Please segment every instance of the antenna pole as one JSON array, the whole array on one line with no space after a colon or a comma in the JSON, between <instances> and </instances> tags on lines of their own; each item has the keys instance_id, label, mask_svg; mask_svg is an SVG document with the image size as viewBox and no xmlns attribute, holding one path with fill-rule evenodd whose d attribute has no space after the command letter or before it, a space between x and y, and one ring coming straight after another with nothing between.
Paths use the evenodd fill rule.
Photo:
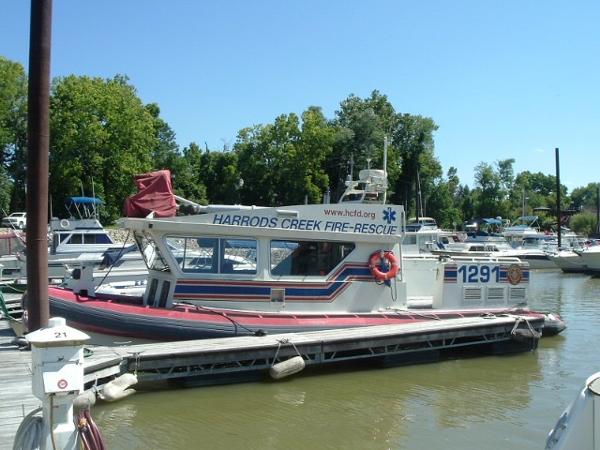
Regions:
<instances>
[{"instance_id":1,"label":"antenna pole","mask_svg":"<svg viewBox=\"0 0 600 450\"><path fill-rule=\"evenodd\" d=\"M387 159L388 145L388 141L387 134L384 138L383 160L384 181L385 183L384 187L385 187L383 203L385 204L386 203L387 195L387 189L388 185L387 176Z\"/></svg>"},{"instance_id":2,"label":"antenna pole","mask_svg":"<svg viewBox=\"0 0 600 450\"><path fill-rule=\"evenodd\" d=\"M98 219L97 212L97 206L94 202L92 207L93 209L94 218ZM92 196L95 200L95 189L93 179L93 177L91 177L92 189Z\"/></svg>"}]
</instances>

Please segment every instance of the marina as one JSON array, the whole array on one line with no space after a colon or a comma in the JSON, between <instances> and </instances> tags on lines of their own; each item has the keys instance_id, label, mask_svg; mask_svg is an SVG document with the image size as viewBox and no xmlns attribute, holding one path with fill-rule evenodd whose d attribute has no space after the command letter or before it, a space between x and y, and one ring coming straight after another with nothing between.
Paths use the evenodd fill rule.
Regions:
<instances>
[{"instance_id":1,"label":"marina","mask_svg":"<svg viewBox=\"0 0 600 450\"><path fill-rule=\"evenodd\" d=\"M29 55L13 48L25 21L13 17L7 56L0 55L0 180L0 297L0 450L215 449L495 449L600 450L600 372L593 354L600 335L600 189L592 163L573 169L574 154L589 153L590 137L539 120L548 89L529 89L493 64L514 68L493 51L485 64L460 58L461 40L494 49L501 34L503 47L516 53L522 80L535 78L526 65L545 61L543 44L535 59L517 57L530 36L494 32L494 23L479 28L437 5L434 13L387 4L381 20L357 41L341 32L364 27L326 5L309 9L322 26L304 11L267 5L253 9L173 5L157 17L152 9L134 12L145 25L159 18L169 48L170 72L189 101L148 82L149 54L115 40L81 39L101 23L109 27L134 15L125 8L112 8L109 22L89 7L85 30L72 26L77 8L56 9L59 53L51 65L53 0L32 0L28 12L16 7L8 12L29 15ZM364 99L353 93L332 109L330 94L349 85L364 93L367 85L355 78L356 51L377 55L373 42L390 57L384 72L371 64L368 80L393 89L391 98L374 87ZM561 77L546 84L568 118L578 117L572 105L559 100L588 92ZM183 70L172 40L197 15L208 25L176 46L189 57ZM554 148L554 175L548 175L547 140L566 143L568 175L561 184L559 148ZM400 15L405 18L433 17L440 32L422 33L421 20L407 20L400 36L383 23ZM444 53L426 52L435 67L411 53L398 58L398 48L418 49L412 34L429 49L442 48ZM186 137L166 121L181 120L179 111L194 123L194 132ZM521 115L490 107L501 99L508 105L531 104ZM86 65L87 55L97 56L107 75L122 61L113 79ZM246 92L274 94L245 112ZM317 60L326 68L328 60L342 61L339 71L308 72ZM222 78L215 50L237 64ZM286 103L294 112L278 114L272 122L256 123ZM196 60L207 62L191 86L179 73L198 74ZM417 61L412 71L402 67L402 83L398 83L399 59ZM560 16L537 10L536 21L544 25ZM502 13L469 11L468 18L502 17ZM222 147L208 147L211 133L223 133ZM310 42L325 41L316 28L328 29L330 49ZM312 91L296 83L289 69L310 81ZM266 54L246 65L240 54ZM462 143L449 139L451 127L462 132ZM372 10L352 12L367 24ZM239 24L242 18L257 31L250 36ZM162 45L147 36L141 41L160 51ZM457 170L468 156L468 178ZM314 100L303 112L297 98ZM458 83L451 72L460 67L464 75ZM527 124L527 132L501 133ZM449 122L447 106L459 105ZM469 90L485 101L469 101ZM464 55L480 53L464 46ZM390 100L402 100L402 112ZM506 159L475 161L500 155ZM377 37L379 28L393 32Z\"/></svg>"}]
</instances>

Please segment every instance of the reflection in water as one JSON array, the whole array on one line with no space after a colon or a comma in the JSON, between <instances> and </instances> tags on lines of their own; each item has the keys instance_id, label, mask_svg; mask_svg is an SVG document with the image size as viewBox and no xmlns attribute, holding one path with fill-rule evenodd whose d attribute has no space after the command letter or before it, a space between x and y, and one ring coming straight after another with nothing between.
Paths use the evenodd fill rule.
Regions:
<instances>
[{"instance_id":1,"label":"reflection in water","mask_svg":"<svg viewBox=\"0 0 600 450\"><path fill-rule=\"evenodd\" d=\"M560 313L567 322L568 327L563 336L543 339L537 351L510 356L473 358L398 368L369 370L359 369L311 372L278 382L269 381L236 385L140 393L117 403L95 407L94 414L112 449L185 449L198 448L221 449L425 449L451 449L542 448L547 433L586 377L599 368L589 356L590 350L596 347L600 333L600 280L582 276L564 276L557 272L533 272L531 294L532 308Z\"/></svg>"}]
</instances>

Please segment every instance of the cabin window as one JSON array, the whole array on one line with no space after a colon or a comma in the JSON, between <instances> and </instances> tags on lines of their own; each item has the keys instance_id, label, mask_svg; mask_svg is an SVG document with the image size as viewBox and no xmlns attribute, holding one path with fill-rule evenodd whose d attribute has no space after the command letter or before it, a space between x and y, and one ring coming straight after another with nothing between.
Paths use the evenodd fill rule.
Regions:
<instances>
[{"instance_id":1,"label":"cabin window","mask_svg":"<svg viewBox=\"0 0 600 450\"><path fill-rule=\"evenodd\" d=\"M72 234L70 239L69 239L67 243L70 244L82 244L83 242L82 235L80 234Z\"/></svg>"},{"instance_id":2,"label":"cabin window","mask_svg":"<svg viewBox=\"0 0 600 450\"><path fill-rule=\"evenodd\" d=\"M135 233L134 237L146 264L149 269L165 272L169 272L170 270L155 242L150 236L145 234Z\"/></svg>"},{"instance_id":3,"label":"cabin window","mask_svg":"<svg viewBox=\"0 0 600 450\"><path fill-rule=\"evenodd\" d=\"M150 283L150 287L148 291L147 304L153 306L154 304L154 298L156 294L158 284L158 280L155 278L153 278Z\"/></svg>"},{"instance_id":4,"label":"cabin window","mask_svg":"<svg viewBox=\"0 0 600 450\"><path fill-rule=\"evenodd\" d=\"M235 274L257 274L256 260L257 250L257 241L249 239L219 238L209 237L175 237L171 236L166 238L167 244L173 256L183 272L190 273Z\"/></svg>"},{"instance_id":5,"label":"cabin window","mask_svg":"<svg viewBox=\"0 0 600 450\"><path fill-rule=\"evenodd\" d=\"M417 241L417 239L415 235L406 235L404 238L403 244L406 245L416 245Z\"/></svg>"},{"instance_id":6,"label":"cabin window","mask_svg":"<svg viewBox=\"0 0 600 450\"><path fill-rule=\"evenodd\" d=\"M87 244L96 244L96 235L92 234L87 234L85 235L84 236L84 243Z\"/></svg>"},{"instance_id":7,"label":"cabin window","mask_svg":"<svg viewBox=\"0 0 600 450\"><path fill-rule=\"evenodd\" d=\"M166 307L168 296L170 289L170 282L166 280L164 281L163 281L160 295L159 300L159 307L162 308Z\"/></svg>"},{"instance_id":8,"label":"cabin window","mask_svg":"<svg viewBox=\"0 0 600 450\"><path fill-rule=\"evenodd\" d=\"M276 240L271 241L270 262L271 273L274 275L284 276L288 275L307 276L324 276L328 274L344 259L351 253L355 246L353 243L343 242L301 241L285 241Z\"/></svg>"},{"instance_id":9,"label":"cabin window","mask_svg":"<svg viewBox=\"0 0 600 450\"><path fill-rule=\"evenodd\" d=\"M109 235L107 234L96 234L94 235L95 243L98 244L113 244L113 242Z\"/></svg>"}]
</instances>

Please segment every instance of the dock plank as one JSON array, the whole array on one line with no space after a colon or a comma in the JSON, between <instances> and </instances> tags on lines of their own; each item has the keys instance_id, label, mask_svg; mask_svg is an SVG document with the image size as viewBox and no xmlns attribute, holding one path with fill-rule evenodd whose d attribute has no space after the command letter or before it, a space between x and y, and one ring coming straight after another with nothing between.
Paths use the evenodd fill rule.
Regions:
<instances>
[{"instance_id":1,"label":"dock plank","mask_svg":"<svg viewBox=\"0 0 600 450\"><path fill-rule=\"evenodd\" d=\"M215 352L233 350L242 348L253 349L269 346L278 346L280 342L299 344L309 344L320 343L324 341L333 342L350 341L367 337L372 339L396 336L404 336L429 333L436 331L462 330L489 324L505 325L514 323L514 317L501 317L485 318L476 317L472 318L465 318L449 319L442 321L430 321L401 325L386 325L352 328L261 336L262 337L248 336L187 341L132 345L115 349L115 353L123 355L139 354L140 359L163 355L167 353L172 355L202 352Z\"/></svg>"},{"instance_id":2,"label":"dock plank","mask_svg":"<svg viewBox=\"0 0 600 450\"><path fill-rule=\"evenodd\" d=\"M238 371L258 371L270 368L277 357L285 359L300 352L307 366L354 359L366 359L387 356L391 357L404 354L443 350L468 346L505 343L512 341L511 330L518 316L503 316L458 318L439 321L434 320L400 325L386 325L261 336L248 336L123 346L114 348L97 347L98 357L107 360L114 357L111 375L118 369L123 373L129 371L138 371L139 380L152 381L168 379L232 373ZM86 380L93 379L95 360L95 355L86 359ZM542 318L531 319L539 331L543 325ZM117 366L116 361L119 356L123 361Z\"/></svg>"},{"instance_id":3,"label":"dock plank","mask_svg":"<svg viewBox=\"0 0 600 450\"><path fill-rule=\"evenodd\" d=\"M17 346L12 344L14 335L7 320L0 319L0 441L0 450L7 450L12 449L14 437L23 417L42 404L33 394L31 390L31 352L18 350Z\"/></svg>"}]
</instances>

